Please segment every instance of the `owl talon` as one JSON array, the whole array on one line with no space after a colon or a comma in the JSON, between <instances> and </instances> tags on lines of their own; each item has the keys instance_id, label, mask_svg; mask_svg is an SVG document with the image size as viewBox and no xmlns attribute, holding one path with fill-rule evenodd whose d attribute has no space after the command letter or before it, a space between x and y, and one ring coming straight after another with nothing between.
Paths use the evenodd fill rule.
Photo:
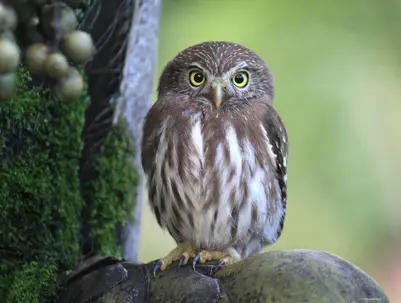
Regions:
<instances>
[{"instance_id":1,"label":"owl talon","mask_svg":"<svg viewBox=\"0 0 401 303\"><path fill-rule=\"evenodd\" d=\"M156 273L162 266L163 265L163 261L162 260L158 260L154 267L153 272L153 276L156 277Z\"/></svg>"},{"instance_id":2,"label":"owl talon","mask_svg":"<svg viewBox=\"0 0 401 303\"><path fill-rule=\"evenodd\" d=\"M225 260L221 260L217 266L212 270L212 275L213 275L218 271L223 268L224 268L225 263L226 264Z\"/></svg>"},{"instance_id":3,"label":"owl talon","mask_svg":"<svg viewBox=\"0 0 401 303\"><path fill-rule=\"evenodd\" d=\"M187 262L184 263L184 261L187 261L187 257L183 255L179 260L178 263L177 271L179 270L181 266L186 264Z\"/></svg>"},{"instance_id":4,"label":"owl talon","mask_svg":"<svg viewBox=\"0 0 401 303\"><path fill-rule=\"evenodd\" d=\"M202 250L196 257L193 261L193 268L195 271L195 266L197 262L202 263L204 263L208 261L218 260L219 262L214 271L215 272L217 271L226 265L228 265L240 260L240 256L239 255L235 250L230 248L231 249L229 249L225 251L214 251Z\"/></svg>"},{"instance_id":5,"label":"owl talon","mask_svg":"<svg viewBox=\"0 0 401 303\"><path fill-rule=\"evenodd\" d=\"M195 272L196 270L196 268L195 267L200 258L200 257L199 253L194 259L192 263L193 269Z\"/></svg>"},{"instance_id":6,"label":"owl talon","mask_svg":"<svg viewBox=\"0 0 401 303\"><path fill-rule=\"evenodd\" d=\"M154 268L154 277L156 272L160 269L162 271L166 270L168 266L172 263L176 261L178 261L178 268L188 263L189 258L191 258L195 257L195 252L190 243L179 243L176 248L169 253L166 257L162 259L157 262Z\"/></svg>"}]
</instances>

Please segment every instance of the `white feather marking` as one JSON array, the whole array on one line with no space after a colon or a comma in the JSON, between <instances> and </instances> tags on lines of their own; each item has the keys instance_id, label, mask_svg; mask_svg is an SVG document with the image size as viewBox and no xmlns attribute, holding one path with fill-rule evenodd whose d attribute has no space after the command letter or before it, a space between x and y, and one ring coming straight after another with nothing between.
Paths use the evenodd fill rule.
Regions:
<instances>
[{"instance_id":1,"label":"white feather marking","mask_svg":"<svg viewBox=\"0 0 401 303\"><path fill-rule=\"evenodd\" d=\"M262 123L261 122L260 126L262 130L263 135L266 142L267 147L267 151L272 164L275 169L276 167L276 159L277 155L273 152L273 147L270 143L270 141L268 137L267 132Z\"/></svg>"},{"instance_id":2,"label":"white feather marking","mask_svg":"<svg viewBox=\"0 0 401 303\"><path fill-rule=\"evenodd\" d=\"M226 138L228 145L231 158L231 163L235 165L236 167L237 168L242 166L240 164L242 160L240 147L237 139L237 135L235 130L231 125L227 130L226 134Z\"/></svg>"},{"instance_id":3,"label":"white feather marking","mask_svg":"<svg viewBox=\"0 0 401 303\"><path fill-rule=\"evenodd\" d=\"M194 156L198 157L201 166L203 166L204 162L204 141L202 136L201 123L200 119L197 119L196 123L193 126L191 132L191 138L196 150L196 155Z\"/></svg>"}]
</instances>

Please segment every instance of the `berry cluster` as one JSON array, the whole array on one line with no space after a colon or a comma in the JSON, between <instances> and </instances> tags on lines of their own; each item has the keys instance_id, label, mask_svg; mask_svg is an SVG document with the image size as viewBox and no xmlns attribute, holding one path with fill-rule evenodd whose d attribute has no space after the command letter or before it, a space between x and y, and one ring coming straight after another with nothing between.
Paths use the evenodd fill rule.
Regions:
<instances>
[{"instance_id":1,"label":"berry cluster","mask_svg":"<svg viewBox=\"0 0 401 303\"><path fill-rule=\"evenodd\" d=\"M91 36L86 32L77 30L78 22L74 9L78 8L85 4L85 0L54 1L50 0L0 0L0 100L8 99L13 93L16 79L15 72L22 60L33 75L44 77L49 81L56 96L62 100L73 100L80 96L84 85L82 77L77 67L90 60L94 53L94 46Z\"/></svg>"}]
</instances>

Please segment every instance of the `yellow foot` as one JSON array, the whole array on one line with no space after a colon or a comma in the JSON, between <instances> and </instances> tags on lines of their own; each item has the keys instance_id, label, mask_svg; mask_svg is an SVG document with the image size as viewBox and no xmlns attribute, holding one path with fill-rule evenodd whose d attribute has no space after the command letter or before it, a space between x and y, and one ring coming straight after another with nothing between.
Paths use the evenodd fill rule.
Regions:
<instances>
[{"instance_id":1,"label":"yellow foot","mask_svg":"<svg viewBox=\"0 0 401 303\"><path fill-rule=\"evenodd\" d=\"M195 258L196 257L196 253L191 243L185 242L186 243L181 243L164 258L159 260L156 264L154 268L154 275L159 268L162 271L166 270L169 265L174 262L180 260L180 266L183 265L187 264L189 259L191 258Z\"/></svg>"},{"instance_id":2,"label":"yellow foot","mask_svg":"<svg viewBox=\"0 0 401 303\"><path fill-rule=\"evenodd\" d=\"M223 267L221 266L226 265L232 264L240 260L241 259L239 254L233 249L228 249L224 251L223 251L201 250L194 260L193 264L194 268L198 260L200 264L201 263L205 263L207 261L218 260L219 262L219 267Z\"/></svg>"}]
</instances>

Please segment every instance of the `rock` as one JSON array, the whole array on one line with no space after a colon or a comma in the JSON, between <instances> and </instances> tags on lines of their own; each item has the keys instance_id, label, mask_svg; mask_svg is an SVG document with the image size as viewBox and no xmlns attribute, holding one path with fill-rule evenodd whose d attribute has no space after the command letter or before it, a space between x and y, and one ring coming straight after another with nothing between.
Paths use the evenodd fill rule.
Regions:
<instances>
[{"instance_id":1,"label":"rock","mask_svg":"<svg viewBox=\"0 0 401 303\"><path fill-rule=\"evenodd\" d=\"M366 302L389 303L388 299L378 284L368 275L357 267L337 256L325 252L312 250L284 250L266 252L247 259L220 270L213 275L215 264L199 264L194 272L189 264L177 271L177 267L173 265L164 272L158 272L154 278L152 270L155 262L144 264L135 264L123 261L117 262L109 257L87 262L82 271L77 268L71 280L67 280L66 288L60 295L59 302L63 303L100 302L104 303L115 302L155 303L182 302L200 303L227 302L283 302L288 303L313 302L338 303Z\"/></svg>"},{"instance_id":2,"label":"rock","mask_svg":"<svg viewBox=\"0 0 401 303\"><path fill-rule=\"evenodd\" d=\"M310 302L341 303L362 302L367 301L371 302L377 298L379 303L389 302L384 292L374 280L359 268L339 257L325 252L310 250L285 250L267 252L240 263L235 264L216 274L224 288L229 290L230 302L285 302L291 303Z\"/></svg>"}]
</instances>

